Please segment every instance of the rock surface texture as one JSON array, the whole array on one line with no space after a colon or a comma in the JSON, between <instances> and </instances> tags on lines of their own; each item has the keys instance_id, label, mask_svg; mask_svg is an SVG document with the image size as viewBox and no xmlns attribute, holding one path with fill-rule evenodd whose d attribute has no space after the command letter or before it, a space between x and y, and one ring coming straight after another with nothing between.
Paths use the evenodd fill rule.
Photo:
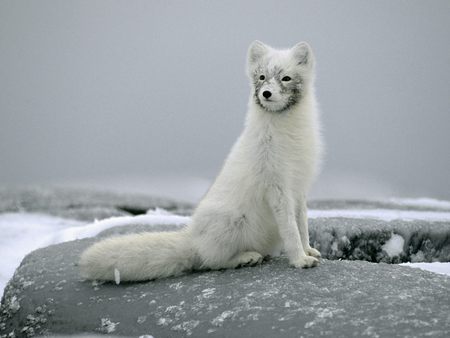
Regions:
<instances>
[{"instance_id":1,"label":"rock surface texture","mask_svg":"<svg viewBox=\"0 0 450 338\"><path fill-rule=\"evenodd\" d=\"M142 226L122 226L109 229L92 238L62 243L37 250L27 255L6 288L2 300L0 312L0 337L24 337L38 335L102 334L132 337L151 335L155 337L315 337L319 336L340 337L414 337L427 336L450 337L450 277L386 263L415 259L449 261L450 221L446 219L450 210L445 207L400 205L392 202L336 201L319 201L310 203L311 242L329 259L324 259L319 267L304 270L291 268L283 256L271 259L258 266L230 270L195 272L178 277L140 283L105 284L81 280L76 264L79 255L86 247L102 237L123 233L147 230L156 231L177 229L180 225ZM35 189L31 195L3 190L0 196L7 196L0 203L0 212L19 210L43 212L80 220L92 220L92 212L85 212L93 204L112 210L105 218L124 211L126 216L148 208L173 206L172 212L188 212L190 206L169 201L150 203L159 200L146 197L112 197L108 194L83 192L83 197L76 196L81 192L45 190L49 200L43 203ZM65 209L79 209L80 214L66 213ZM74 207L68 200L77 202L83 207ZM118 206L127 206L128 211L119 210ZM32 201L39 201L39 208Z\"/></svg>"}]
</instances>

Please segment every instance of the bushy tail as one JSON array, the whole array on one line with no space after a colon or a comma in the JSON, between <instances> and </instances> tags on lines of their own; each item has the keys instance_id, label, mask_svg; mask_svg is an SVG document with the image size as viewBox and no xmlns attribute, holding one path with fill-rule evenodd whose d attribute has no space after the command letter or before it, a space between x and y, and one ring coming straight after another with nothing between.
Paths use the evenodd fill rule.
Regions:
<instances>
[{"instance_id":1,"label":"bushy tail","mask_svg":"<svg viewBox=\"0 0 450 338\"><path fill-rule=\"evenodd\" d=\"M179 275L185 271L191 270L196 265L197 255L187 230L183 231L134 234L108 238L93 245L82 253L79 265L83 277L92 280L131 281L140 281Z\"/></svg>"}]
</instances>

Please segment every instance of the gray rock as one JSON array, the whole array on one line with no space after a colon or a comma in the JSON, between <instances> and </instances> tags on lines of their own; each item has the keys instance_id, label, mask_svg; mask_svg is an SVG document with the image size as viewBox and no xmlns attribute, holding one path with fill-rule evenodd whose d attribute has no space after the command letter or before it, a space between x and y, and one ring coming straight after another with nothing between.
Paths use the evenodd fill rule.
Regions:
<instances>
[{"instance_id":1,"label":"gray rock","mask_svg":"<svg viewBox=\"0 0 450 338\"><path fill-rule=\"evenodd\" d=\"M308 270L297 270L289 267L285 257L275 258L256 267L219 271L195 272L179 277L142 283L114 284L99 284L81 280L75 264L81 252L95 241L108 236L141 231L164 231L180 229L175 225L148 226L141 224L134 226L122 226L105 230L95 238L63 243L34 251L26 257L5 289L0 308L0 337L6 337L13 334L17 337L53 334L106 334L127 336L152 335L156 338L185 336L288 337L330 336L337 337L360 336L384 336L395 337L432 335L446 337L450 334L450 278L416 269L386 264L410 260L417 261L450 261L450 221L416 220L391 220L317 217L310 220L311 241L327 259L349 259L354 261L324 260L319 267ZM147 209L158 207L180 214L188 214L193 210L191 205L146 196L124 195L80 190L34 188L17 190L0 189L0 212L40 212L87 221L113 216L145 213ZM310 208L323 210L342 209L395 209L419 211L449 212L445 207L399 205L391 202L355 201L311 201ZM401 252L392 256L382 247L394 234L402 236L404 243ZM369 263L358 259L381 263Z\"/></svg>"},{"instance_id":2,"label":"gray rock","mask_svg":"<svg viewBox=\"0 0 450 338\"><path fill-rule=\"evenodd\" d=\"M261 337L311 337L322 336L343 337L368 335L396 337L432 335L447 338L450 334L450 278L421 270L381 263L377 264L360 261L323 261L319 267L306 270L291 269L284 257L276 258L256 267L219 271L195 272L179 277L141 283L113 284L109 283L101 284L81 280L75 262L81 251L95 240L89 239L55 245L33 252L25 258L7 287L1 304L0 335L7 335L12 332L18 337L39 334L105 333L127 336L152 335L156 337L208 336Z\"/></svg>"},{"instance_id":3,"label":"gray rock","mask_svg":"<svg viewBox=\"0 0 450 338\"><path fill-rule=\"evenodd\" d=\"M435 261L444 262L450 261L450 222L440 222L420 220L413 220L409 221L399 220L388 221L368 219L333 218L320 218L310 220L310 243L319 250L325 258L334 259L364 260L374 262L398 263L411 261L416 262L431 262ZM394 235L400 236L404 242L398 254L388 253L383 247Z\"/></svg>"},{"instance_id":4,"label":"gray rock","mask_svg":"<svg viewBox=\"0 0 450 338\"><path fill-rule=\"evenodd\" d=\"M104 191L97 191L82 189L62 188L40 187L27 187L25 188L0 188L0 212L39 212L72 219L91 221L108 217L130 215L144 214L147 210L158 207L179 214L190 214L192 210L193 206L187 203L175 201L167 199L135 194L120 194Z\"/></svg>"}]
</instances>

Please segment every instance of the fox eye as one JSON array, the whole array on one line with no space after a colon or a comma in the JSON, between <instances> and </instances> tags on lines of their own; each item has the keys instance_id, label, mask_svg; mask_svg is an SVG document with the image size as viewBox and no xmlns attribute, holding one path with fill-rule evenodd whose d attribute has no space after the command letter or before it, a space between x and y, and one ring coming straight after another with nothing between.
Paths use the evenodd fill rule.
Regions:
<instances>
[{"instance_id":1,"label":"fox eye","mask_svg":"<svg viewBox=\"0 0 450 338\"><path fill-rule=\"evenodd\" d=\"M281 80L286 82L291 80L291 77L287 76L285 76L282 78L283 79Z\"/></svg>"},{"instance_id":2,"label":"fox eye","mask_svg":"<svg viewBox=\"0 0 450 338\"><path fill-rule=\"evenodd\" d=\"M264 75L260 75L259 78L261 80L265 80L265 76Z\"/></svg>"}]
</instances>

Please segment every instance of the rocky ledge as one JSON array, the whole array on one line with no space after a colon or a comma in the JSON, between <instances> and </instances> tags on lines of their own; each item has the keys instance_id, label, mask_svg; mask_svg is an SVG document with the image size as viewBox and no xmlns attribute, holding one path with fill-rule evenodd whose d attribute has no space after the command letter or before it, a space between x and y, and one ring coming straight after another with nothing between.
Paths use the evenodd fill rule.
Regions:
<instances>
[{"instance_id":1,"label":"rocky ledge","mask_svg":"<svg viewBox=\"0 0 450 338\"><path fill-rule=\"evenodd\" d=\"M91 221L108 217L117 216L123 216L143 214L148 210L152 208L161 208L179 214L190 214L193 206L189 203L185 203L168 199L136 194L122 194L84 189L75 189L40 187L28 187L26 188L0 188L0 213L13 212L28 212L41 213L73 219L85 221Z\"/></svg>"},{"instance_id":2,"label":"rocky ledge","mask_svg":"<svg viewBox=\"0 0 450 338\"><path fill-rule=\"evenodd\" d=\"M170 230L180 228L180 224L120 226L106 230L95 237L58 244L36 250L26 256L5 289L0 310L0 337L25 337L38 335L101 334L124 336L183 337L225 336L246 337L301 337L329 336L333 337L366 336L412 337L429 335L448 338L450 330L450 277L387 263L409 260L449 261L450 231L450 209L445 206L410 205L393 201L377 202L355 201L315 201L310 204L311 240L326 258L317 268L301 270L291 268L284 257L273 258L259 266L230 270L197 272L178 277L141 283L111 284L85 281L80 278L76 264L80 253L89 245L101 237L130 232ZM189 210L189 206L167 201L162 205L148 203L159 199L131 197L122 200L120 196L110 197L105 192L102 204L86 191L83 198L77 196L77 192L61 191L55 194L60 201L53 201L52 190L45 190L49 200L38 208L31 202L24 201L41 200L34 189L33 199L26 194L7 195L9 199L3 200L2 211L36 211L68 217L65 208L76 209L61 196L70 196L70 201L79 200L81 216L73 215L73 219L92 220L93 212L85 213L91 203L115 210L105 218L123 211L126 215L137 214L149 208L173 206L172 211ZM119 210L118 206L126 205L128 210Z\"/></svg>"}]
</instances>

